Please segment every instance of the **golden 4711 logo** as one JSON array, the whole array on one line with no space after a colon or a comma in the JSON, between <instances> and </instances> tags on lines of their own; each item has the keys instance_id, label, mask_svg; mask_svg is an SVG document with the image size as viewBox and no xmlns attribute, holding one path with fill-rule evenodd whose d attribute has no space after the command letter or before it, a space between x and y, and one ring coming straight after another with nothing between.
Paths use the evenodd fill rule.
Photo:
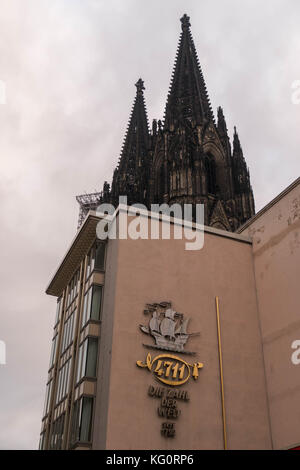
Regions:
<instances>
[{"instance_id":1,"label":"golden 4711 logo","mask_svg":"<svg viewBox=\"0 0 300 470\"><path fill-rule=\"evenodd\" d=\"M173 386L179 386L185 384L191 376L196 380L199 375L198 370L202 368L203 364L199 362L192 364L188 363L179 357L169 354L162 354L157 356L152 359L149 353L146 358L146 362L141 361L137 361L137 366L144 368L146 368L153 373L158 380L165 384Z\"/></svg>"}]
</instances>

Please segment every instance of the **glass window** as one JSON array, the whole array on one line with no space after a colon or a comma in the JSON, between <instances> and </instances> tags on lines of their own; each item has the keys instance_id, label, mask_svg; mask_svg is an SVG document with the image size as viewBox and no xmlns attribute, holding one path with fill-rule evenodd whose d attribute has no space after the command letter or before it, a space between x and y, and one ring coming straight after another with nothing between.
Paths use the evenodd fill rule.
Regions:
<instances>
[{"instance_id":1,"label":"glass window","mask_svg":"<svg viewBox=\"0 0 300 470\"><path fill-rule=\"evenodd\" d=\"M95 247L92 247L92 248L88 254L87 261L86 277L86 281L94 269L95 261Z\"/></svg>"},{"instance_id":2,"label":"glass window","mask_svg":"<svg viewBox=\"0 0 300 470\"><path fill-rule=\"evenodd\" d=\"M80 345L79 350L78 361L77 368L77 372L76 383L78 383L83 376L84 378L85 373L86 365L87 343L87 341L85 341Z\"/></svg>"},{"instance_id":3,"label":"glass window","mask_svg":"<svg viewBox=\"0 0 300 470\"><path fill-rule=\"evenodd\" d=\"M100 320L101 303L102 297L102 286L96 285L90 287L86 293L84 297L83 309L81 326L84 327L88 320L92 319L93 320Z\"/></svg>"},{"instance_id":4,"label":"glass window","mask_svg":"<svg viewBox=\"0 0 300 470\"><path fill-rule=\"evenodd\" d=\"M81 419L79 431L79 440L85 442L89 442L91 439L91 429L92 413L93 399L89 397L83 397L82 401L81 414Z\"/></svg>"},{"instance_id":5,"label":"glass window","mask_svg":"<svg viewBox=\"0 0 300 470\"><path fill-rule=\"evenodd\" d=\"M76 310L75 309L66 321L64 325L64 330L62 343L62 347L61 351L62 353L69 347L72 342L74 338L75 318L75 314Z\"/></svg>"},{"instance_id":6,"label":"glass window","mask_svg":"<svg viewBox=\"0 0 300 470\"><path fill-rule=\"evenodd\" d=\"M70 283L69 284L68 288L67 307L70 305L75 298L78 292L79 281L80 275L79 270L78 270L73 277Z\"/></svg>"},{"instance_id":7,"label":"glass window","mask_svg":"<svg viewBox=\"0 0 300 470\"><path fill-rule=\"evenodd\" d=\"M70 369L71 361L70 359L60 368L58 376L58 381L56 397L56 404L57 404L67 395L68 391L68 387L70 375Z\"/></svg>"},{"instance_id":8,"label":"glass window","mask_svg":"<svg viewBox=\"0 0 300 470\"><path fill-rule=\"evenodd\" d=\"M63 436L64 426L65 414L63 414L56 420L53 423L50 442L50 449L53 450L53 449L58 450L62 449Z\"/></svg>"},{"instance_id":9,"label":"glass window","mask_svg":"<svg viewBox=\"0 0 300 470\"><path fill-rule=\"evenodd\" d=\"M102 270L104 269L105 257L105 243L101 242L98 242L93 246L88 254L87 260L86 279L87 280L94 269Z\"/></svg>"},{"instance_id":10,"label":"glass window","mask_svg":"<svg viewBox=\"0 0 300 470\"><path fill-rule=\"evenodd\" d=\"M44 449L45 433L44 431L40 436L39 446L39 450L43 450Z\"/></svg>"},{"instance_id":11,"label":"glass window","mask_svg":"<svg viewBox=\"0 0 300 470\"><path fill-rule=\"evenodd\" d=\"M58 299L57 304L56 313L55 326L60 320L62 308L62 297Z\"/></svg>"},{"instance_id":12,"label":"glass window","mask_svg":"<svg viewBox=\"0 0 300 470\"><path fill-rule=\"evenodd\" d=\"M97 286L93 286L93 290L92 301L90 318L94 320L99 320L100 318L100 312L102 296L102 286L96 285Z\"/></svg>"},{"instance_id":13,"label":"glass window","mask_svg":"<svg viewBox=\"0 0 300 470\"><path fill-rule=\"evenodd\" d=\"M75 402L73 408L72 422L71 431L71 441L74 445L75 442L90 442L91 440L92 408L93 410L93 398L89 397L83 397Z\"/></svg>"},{"instance_id":14,"label":"glass window","mask_svg":"<svg viewBox=\"0 0 300 470\"><path fill-rule=\"evenodd\" d=\"M48 414L50 406L50 402L52 387L53 382L52 380L47 384L46 388L46 392L45 401L44 405L43 416L45 416Z\"/></svg>"},{"instance_id":15,"label":"glass window","mask_svg":"<svg viewBox=\"0 0 300 470\"><path fill-rule=\"evenodd\" d=\"M98 349L98 339L89 337L80 345L79 350L77 369L77 373L76 382L77 383L84 377L95 378L96 376L97 357Z\"/></svg>"},{"instance_id":16,"label":"glass window","mask_svg":"<svg viewBox=\"0 0 300 470\"><path fill-rule=\"evenodd\" d=\"M88 338L88 345L87 352L86 367L85 376L95 378L96 376L97 357L98 349L98 339L96 338Z\"/></svg>"},{"instance_id":17,"label":"glass window","mask_svg":"<svg viewBox=\"0 0 300 470\"><path fill-rule=\"evenodd\" d=\"M58 339L58 334L53 338L52 343L50 358L50 362L49 367L50 368L53 366L55 359L57 347Z\"/></svg>"},{"instance_id":18,"label":"glass window","mask_svg":"<svg viewBox=\"0 0 300 470\"><path fill-rule=\"evenodd\" d=\"M99 242L96 244L95 257L95 269L103 270L104 269L105 255L105 243Z\"/></svg>"},{"instance_id":19,"label":"glass window","mask_svg":"<svg viewBox=\"0 0 300 470\"><path fill-rule=\"evenodd\" d=\"M90 312L92 296L92 288L89 288L89 289L84 296L83 308L82 317L82 321L81 326L83 327L86 323L90 317Z\"/></svg>"}]
</instances>

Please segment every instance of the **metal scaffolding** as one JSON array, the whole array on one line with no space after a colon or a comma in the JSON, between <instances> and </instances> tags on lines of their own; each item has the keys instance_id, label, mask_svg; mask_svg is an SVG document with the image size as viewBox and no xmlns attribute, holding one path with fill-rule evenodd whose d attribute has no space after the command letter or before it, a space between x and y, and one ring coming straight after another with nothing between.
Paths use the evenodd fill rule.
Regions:
<instances>
[{"instance_id":1,"label":"metal scaffolding","mask_svg":"<svg viewBox=\"0 0 300 470\"><path fill-rule=\"evenodd\" d=\"M78 230L81 226L87 214L90 210L94 210L95 211L97 207L101 204L103 195L103 191L99 192L87 194L76 196L76 199L79 204L80 208L77 228Z\"/></svg>"}]
</instances>

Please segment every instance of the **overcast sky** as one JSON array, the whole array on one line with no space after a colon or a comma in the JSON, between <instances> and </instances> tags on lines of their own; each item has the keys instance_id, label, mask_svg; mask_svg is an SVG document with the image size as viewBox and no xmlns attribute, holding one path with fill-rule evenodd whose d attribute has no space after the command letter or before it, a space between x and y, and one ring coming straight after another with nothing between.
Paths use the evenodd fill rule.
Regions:
<instances>
[{"instance_id":1,"label":"overcast sky","mask_svg":"<svg viewBox=\"0 0 300 470\"><path fill-rule=\"evenodd\" d=\"M195 0L0 0L0 80L6 84L6 104L0 104L0 129L1 287L0 339L7 344L7 365L0 367L0 449L36 448L38 444L55 310L55 299L44 294L45 288L76 232L78 208L74 195L101 189L105 179L111 181L112 173L118 159L135 93L134 84L141 76L145 82L145 95L149 120L162 118L181 27L179 19L186 12L191 18L191 29L215 115L217 106L223 106L230 137L236 124L250 173L257 211L299 176L300 118L300 105L292 104L292 83L300 78L299 0L211 0L207 2Z\"/></svg>"}]
</instances>

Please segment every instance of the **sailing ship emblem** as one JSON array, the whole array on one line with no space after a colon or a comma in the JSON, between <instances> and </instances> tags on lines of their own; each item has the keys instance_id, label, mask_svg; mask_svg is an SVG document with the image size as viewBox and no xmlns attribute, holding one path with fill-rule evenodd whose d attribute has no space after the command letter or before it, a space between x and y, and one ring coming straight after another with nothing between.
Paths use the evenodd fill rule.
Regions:
<instances>
[{"instance_id":1,"label":"sailing ship emblem","mask_svg":"<svg viewBox=\"0 0 300 470\"><path fill-rule=\"evenodd\" d=\"M140 328L142 332L151 336L155 339L155 345L143 345L149 348L180 352L188 354L195 354L192 352L188 352L183 349L189 337L201 334L199 333L187 333L187 326L190 318L184 319L184 315L172 309L171 302L163 302L159 303L147 304L144 314L147 315L151 315L148 326L140 325Z\"/></svg>"}]
</instances>

